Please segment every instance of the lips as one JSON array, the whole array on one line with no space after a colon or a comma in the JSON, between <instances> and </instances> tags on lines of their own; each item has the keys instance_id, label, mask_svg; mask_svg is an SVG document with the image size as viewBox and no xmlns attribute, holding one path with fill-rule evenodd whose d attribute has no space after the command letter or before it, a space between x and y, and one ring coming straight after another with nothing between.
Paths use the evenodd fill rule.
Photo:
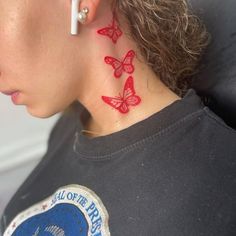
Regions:
<instances>
[{"instance_id":1,"label":"lips","mask_svg":"<svg viewBox=\"0 0 236 236\"><path fill-rule=\"evenodd\" d=\"M15 93L15 92L19 92L17 91L4 91L6 92L1 92L6 95L11 95Z\"/></svg>"}]
</instances>

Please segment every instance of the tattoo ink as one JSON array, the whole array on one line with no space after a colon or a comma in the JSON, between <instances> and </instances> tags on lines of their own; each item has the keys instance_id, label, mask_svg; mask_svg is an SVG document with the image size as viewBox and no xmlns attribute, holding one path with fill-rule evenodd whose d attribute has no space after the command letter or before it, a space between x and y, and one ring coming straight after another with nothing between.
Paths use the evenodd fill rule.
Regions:
<instances>
[{"instance_id":1,"label":"tattoo ink","mask_svg":"<svg viewBox=\"0 0 236 236\"><path fill-rule=\"evenodd\" d=\"M140 97L136 95L136 93L134 89L133 77L131 75L126 81L124 86L123 93L121 96L119 93L119 96L113 97L102 96L102 100L107 104L119 111L121 113L125 114L129 112L129 106L136 106L141 102L141 98Z\"/></svg>"},{"instance_id":2,"label":"tattoo ink","mask_svg":"<svg viewBox=\"0 0 236 236\"><path fill-rule=\"evenodd\" d=\"M104 102L121 113L124 114L128 113L130 109L129 106L136 106L141 103L141 99L136 93L134 87L134 80L132 76L129 76L126 80L125 85L124 83L123 94L119 93L119 95L114 97L102 96L101 97ZM133 73L135 69L133 64L133 60L136 54L133 50L130 50L121 61L115 58L110 56L105 56L104 60L106 64L111 65L114 70L114 75L116 78L120 78L124 72L129 74ZM115 45L118 40L122 35L123 33L119 27L119 26L114 13L113 12L112 24L108 25L107 27L97 30L97 33L110 38Z\"/></svg>"},{"instance_id":3,"label":"tattoo ink","mask_svg":"<svg viewBox=\"0 0 236 236\"><path fill-rule=\"evenodd\" d=\"M114 70L114 75L116 78L120 78L123 72L129 73L130 74L134 72L134 68L133 61L135 54L136 53L132 50L130 50L126 55L122 62L121 61L115 58L108 56L106 56L104 60L106 64L108 64L112 66Z\"/></svg>"},{"instance_id":4,"label":"tattoo ink","mask_svg":"<svg viewBox=\"0 0 236 236\"><path fill-rule=\"evenodd\" d=\"M108 27L103 28L98 30L97 33L103 35L103 36L107 36L111 39L114 44L116 44L120 36L123 34L120 28L119 27L114 15L113 14L112 24L107 26Z\"/></svg>"}]
</instances>

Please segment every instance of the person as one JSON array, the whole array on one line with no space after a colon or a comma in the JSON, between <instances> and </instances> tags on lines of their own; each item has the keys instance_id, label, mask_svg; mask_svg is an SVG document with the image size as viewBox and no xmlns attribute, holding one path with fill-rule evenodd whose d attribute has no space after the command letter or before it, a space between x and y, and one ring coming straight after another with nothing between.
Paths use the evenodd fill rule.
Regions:
<instances>
[{"instance_id":1,"label":"person","mask_svg":"<svg viewBox=\"0 0 236 236\"><path fill-rule=\"evenodd\" d=\"M191 8L185 0L107 0L37 1L17 0L13 1L1 1L0 25L1 29L1 63L0 92L11 93L14 104L26 106L28 113L35 117L46 118L63 111L62 115L53 128L48 139L48 149L41 161L18 190L7 206L1 219L1 231L3 235L54 235L129 236L133 235L164 236L200 236L236 235L235 216L235 176L236 132L204 104L191 85L191 78L198 70L198 64L210 40L210 36L203 22L191 12Z\"/></svg>"}]
</instances>

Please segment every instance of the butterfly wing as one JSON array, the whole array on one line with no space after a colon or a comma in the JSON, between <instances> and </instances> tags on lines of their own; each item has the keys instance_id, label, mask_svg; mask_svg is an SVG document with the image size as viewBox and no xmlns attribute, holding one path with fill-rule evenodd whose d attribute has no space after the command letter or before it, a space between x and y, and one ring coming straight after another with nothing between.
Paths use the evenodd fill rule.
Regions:
<instances>
[{"instance_id":1,"label":"butterfly wing","mask_svg":"<svg viewBox=\"0 0 236 236\"><path fill-rule=\"evenodd\" d=\"M120 78L123 72L123 70L122 65L117 69L115 70L114 75L116 78Z\"/></svg>"},{"instance_id":2,"label":"butterfly wing","mask_svg":"<svg viewBox=\"0 0 236 236\"><path fill-rule=\"evenodd\" d=\"M123 102L119 109L120 112L124 114L129 112L129 110L128 105L124 102Z\"/></svg>"},{"instance_id":3,"label":"butterfly wing","mask_svg":"<svg viewBox=\"0 0 236 236\"><path fill-rule=\"evenodd\" d=\"M112 57L106 56L104 60L105 60L106 64L112 65L112 66L115 70L120 68L122 65L122 63L118 60Z\"/></svg>"},{"instance_id":4,"label":"butterfly wing","mask_svg":"<svg viewBox=\"0 0 236 236\"><path fill-rule=\"evenodd\" d=\"M125 72L130 73L130 74L134 72L133 60L135 56L135 52L132 50L130 50L126 55L122 63L123 69Z\"/></svg>"},{"instance_id":5,"label":"butterfly wing","mask_svg":"<svg viewBox=\"0 0 236 236\"><path fill-rule=\"evenodd\" d=\"M121 97L117 97L113 98L113 97L102 96L102 100L106 103L112 107L116 109L122 113L127 113L129 110L127 105L126 105Z\"/></svg>"},{"instance_id":6,"label":"butterfly wing","mask_svg":"<svg viewBox=\"0 0 236 236\"><path fill-rule=\"evenodd\" d=\"M113 20L112 26L114 30L113 32L112 39L113 43L116 43L118 39L122 34L122 32L117 23L114 17Z\"/></svg>"},{"instance_id":7,"label":"butterfly wing","mask_svg":"<svg viewBox=\"0 0 236 236\"><path fill-rule=\"evenodd\" d=\"M112 66L115 71L114 72L114 76L117 78L119 78L122 74L123 69L122 64L123 63L118 60L112 57L106 56L108 57L104 57L106 58L104 59L106 63Z\"/></svg>"},{"instance_id":8,"label":"butterfly wing","mask_svg":"<svg viewBox=\"0 0 236 236\"><path fill-rule=\"evenodd\" d=\"M116 44L118 39L122 34L123 33L119 30L121 29L116 29L113 34L112 39L113 43L115 43Z\"/></svg>"},{"instance_id":9,"label":"butterfly wing","mask_svg":"<svg viewBox=\"0 0 236 236\"><path fill-rule=\"evenodd\" d=\"M138 105L141 101L141 98L139 96L135 95L128 97L125 102L127 105L134 106Z\"/></svg>"},{"instance_id":10,"label":"butterfly wing","mask_svg":"<svg viewBox=\"0 0 236 236\"><path fill-rule=\"evenodd\" d=\"M123 92L123 99L125 100L129 97L135 95L135 93L133 81L133 77L131 76L129 76L126 81L125 84Z\"/></svg>"},{"instance_id":11,"label":"butterfly wing","mask_svg":"<svg viewBox=\"0 0 236 236\"><path fill-rule=\"evenodd\" d=\"M124 88L123 95L123 99L127 106L131 105L132 106L138 105L141 101L141 98L139 96L135 95L135 93L133 81L133 77L131 75L126 81Z\"/></svg>"},{"instance_id":12,"label":"butterfly wing","mask_svg":"<svg viewBox=\"0 0 236 236\"><path fill-rule=\"evenodd\" d=\"M112 38L114 33L114 31L112 27L106 27L104 28L103 28L97 31L98 33L102 35L107 36L110 38Z\"/></svg>"}]
</instances>

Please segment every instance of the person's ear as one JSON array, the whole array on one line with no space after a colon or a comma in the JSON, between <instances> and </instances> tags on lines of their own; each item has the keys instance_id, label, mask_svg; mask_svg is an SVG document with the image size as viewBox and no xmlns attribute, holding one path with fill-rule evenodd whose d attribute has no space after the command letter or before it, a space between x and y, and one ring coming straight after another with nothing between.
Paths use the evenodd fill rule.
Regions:
<instances>
[{"instance_id":1,"label":"person's ear","mask_svg":"<svg viewBox=\"0 0 236 236\"><path fill-rule=\"evenodd\" d=\"M86 21L85 20L84 24L88 24L92 22L93 22L94 18L95 19L98 8L100 4L101 0L81 0L79 8L80 11L85 8L87 7L89 10Z\"/></svg>"}]
</instances>

